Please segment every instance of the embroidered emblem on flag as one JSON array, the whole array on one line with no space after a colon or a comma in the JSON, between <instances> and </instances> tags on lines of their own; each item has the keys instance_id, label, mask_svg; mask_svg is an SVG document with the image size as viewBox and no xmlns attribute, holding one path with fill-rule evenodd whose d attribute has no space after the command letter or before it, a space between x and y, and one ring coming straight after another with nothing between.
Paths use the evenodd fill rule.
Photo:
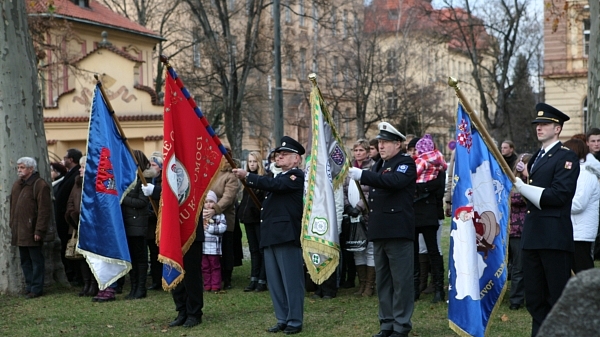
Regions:
<instances>
[{"instance_id":1,"label":"embroidered emblem on flag","mask_svg":"<svg viewBox=\"0 0 600 337\"><path fill-rule=\"evenodd\" d=\"M345 160L345 156L342 150L338 144L336 144L333 150L330 155L330 157L334 162L335 164L339 166L343 164Z\"/></svg>"}]
</instances>

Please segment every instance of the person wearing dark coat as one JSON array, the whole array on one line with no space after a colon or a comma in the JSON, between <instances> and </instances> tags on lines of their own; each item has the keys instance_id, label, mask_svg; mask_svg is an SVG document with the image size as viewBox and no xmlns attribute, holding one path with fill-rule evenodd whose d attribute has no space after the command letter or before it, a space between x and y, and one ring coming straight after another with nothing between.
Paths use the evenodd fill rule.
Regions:
<instances>
[{"instance_id":1,"label":"person wearing dark coat","mask_svg":"<svg viewBox=\"0 0 600 337\"><path fill-rule=\"evenodd\" d=\"M516 163L518 156L516 152L515 151L514 144L512 141L508 140L504 140L501 145L501 153L503 157L509 168L513 168Z\"/></svg>"},{"instance_id":2,"label":"person wearing dark coat","mask_svg":"<svg viewBox=\"0 0 600 337\"><path fill-rule=\"evenodd\" d=\"M202 258L203 242L205 238L204 233L203 224L197 225L195 239L183 257L183 263L185 276L181 282L171 291L178 315L173 321L169 323L169 327L182 326L188 328L201 324L203 313L203 295ZM203 221L201 217L199 221Z\"/></svg>"},{"instance_id":3,"label":"person wearing dark coat","mask_svg":"<svg viewBox=\"0 0 600 337\"><path fill-rule=\"evenodd\" d=\"M141 180L138 178L136 185L130 192L126 194L121 203L121 208L131 260L132 268L129 274L131 283L131 292L125 297L128 299L138 299L146 297L146 284L148 265L148 257L146 245L146 238L148 227L148 214L149 201L148 197L143 194ZM150 164L144 153L138 150L134 150L134 155L140 168L144 171L150 168Z\"/></svg>"},{"instance_id":4,"label":"person wearing dark coat","mask_svg":"<svg viewBox=\"0 0 600 337\"><path fill-rule=\"evenodd\" d=\"M559 138L564 122L569 120L568 116L550 105L540 103L536 105L537 118L531 123L535 124L538 139L542 144L542 148L535 153L527 165L529 184L525 184L520 178L516 178L515 187L520 194L527 199L527 211L521 235L522 265L525 288L526 307L532 317L532 329L531 336L536 336L541 325L561 295L563 290L571 275L572 263L572 255L574 251L573 226L571 220L571 209L580 169L578 156L572 151L562 145Z\"/></svg>"},{"instance_id":5,"label":"person wearing dark coat","mask_svg":"<svg viewBox=\"0 0 600 337\"><path fill-rule=\"evenodd\" d=\"M272 333L282 331L286 334L295 334L302 331L303 319L305 279L300 238L303 207L304 173L298 166L301 162L301 156L305 151L302 145L290 137L284 136L281 140L281 146L275 149L277 166L283 171L274 178L250 173L242 169L234 169L233 173L240 179L245 178L249 187L263 190L268 193L262 203L261 220L261 232L260 247L264 249L265 264L267 280L277 322L274 326L266 330Z\"/></svg>"},{"instance_id":6,"label":"person wearing dark coat","mask_svg":"<svg viewBox=\"0 0 600 337\"><path fill-rule=\"evenodd\" d=\"M52 206L50 186L38 173L36 160L27 156L17 159L17 171L19 179L13 184L10 197L10 213L11 245L18 246L22 270L26 285L25 294L26 298L33 298L41 296L43 292L45 268L45 261L42 249L43 242L52 214Z\"/></svg>"},{"instance_id":7,"label":"person wearing dark coat","mask_svg":"<svg viewBox=\"0 0 600 337\"><path fill-rule=\"evenodd\" d=\"M383 121L379 126L379 152L381 159L372 167L371 171L364 171L358 168L349 168L349 174L351 178L371 187L368 200L369 214L368 240L373 241L376 272L376 285L379 304L379 312L380 332L373 337L407 337L412 328L411 319L414 307L414 258L415 216L413 206L417 176L415 162L408 154L402 153L402 143L406 138L389 123Z\"/></svg>"},{"instance_id":8,"label":"person wearing dark coat","mask_svg":"<svg viewBox=\"0 0 600 337\"><path fill-rule=\"evenodd\" d=\"M237 212L237 217L244 225L246 235L248 242L251 260L251 276L249 285L244 290L244 292L254 291L259 292L266 290L266 272L264 262L264 251L260 247L260 238L261 234L260 227L260 208L254 202L250 195L248 189L244 189L242 199ZM263 166L262 161L258 152L249 152L246 168L248 172L261 176L266 174ZM265 195L264 191L257 189L253 189L252 191L260 202L264 199Z\"/></svg>"},{"instance_id":9,"label":"person wearing dark coat","mask_svg":"<svg viewBox=\"0 0 600 337\"><path fill-rule=\"evenodd\" d=\"M65 215L69 197L75 183L75 179L79 174L80 165L79 164L82 154L78 149L68 149L63 159L64 165L68 170L61 182L54 186L55 217L57 233L61 242L61 256L67 278L72 283L78 283L77 275L79 274L79 264L75 261L64 258L67 244L70 238L69 231L69 225L66 220Z\"/></svg>"},{"instance_id":10,"label":"person wearing dark coat","mask_svg":"<svg viewBox=\"0 0 600 337\"><path fill-rule=\"evenodd\" d=\"M158 218L156 213L158 209L155 210L151 204L149 208L148 229L146 237L146 243L149 251L150 265L150 271L152 283L147 289L150 290L162 290L162 263L158 261L159 249L156 243L156 230ZM163 162L162 153L158 152L154 152L149 159L151 165L149 169L144 171L144 175L147 179L151 179L151 182L148 182L146 186L142 186L142 190L144 195L155 201L155 205L158 206L162 191L162 174Z\"/></svg>"}]
</instances>

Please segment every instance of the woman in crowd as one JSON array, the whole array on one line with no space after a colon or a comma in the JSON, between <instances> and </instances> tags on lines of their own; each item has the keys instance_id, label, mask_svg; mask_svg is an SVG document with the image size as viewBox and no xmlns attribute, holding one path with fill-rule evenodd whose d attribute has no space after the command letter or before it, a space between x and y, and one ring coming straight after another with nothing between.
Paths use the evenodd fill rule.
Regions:
<instances>
[{"instance_id":1,"label":"woman in crowd","mask_svg":"<svg viewBox=\"0 0 600 337\"><path fill-rule=\"evenodd\" d=\"M600 173L591 166L587 164L586 157L589 151L586 144L582 141L578 139L570 139L563 145L576 153L580 161L580 173L577 181L577 185L575 195L572 201L571 218L573 229L574 250L573 259L573 271L577 273L584 270L594 268L594 263L592 253L592 247L598 232L600 189L600 185L598 181Z\"/></svg>"},{"instance_id":2,"label":"woman in crowd","mask_svg":"<svg viewBox=\"0 0 600 337\"><path fill-rule=\"evenodd\" d=\"M526 200L517 192L513 189L510 194L511 206L509 244L509 253L511 262L510 267L511 280L510 293L510 310L518 310L524 303L524 286L520 243L524 220L527 210ZM528 174L527 165L532 156L531 154L523 153L519 157L513 168L513 172L515 176L521 178L524 182L528 182Z\"/></svg>"},{"instance_id":3,"label":"woman in crowd","mask_svg":"<svg viewBox=\"0 0 600 337\"><path fill-rule=\"evenodd\" d=\"M132 268L129 274L131 283L131 288L130 293L125 297L128 299L138 299L146 297L146 282L148 266L148 255L146 245L146 238L148 227L148 215L149 199L143 194L141 180L138 178L136 185L122 200L121 207L131 260ZM150 162L141 150L134 150L134 155L140 168L144 171L150 169Z\"/></svg>"},{"instance_id":4,"label":"woman in crowd","mask_svg":"<svg viewBox=\"0 0 600 337\"><path fill-rule=\"evenodd\" d=\"M65 175L67 172L67 168L62 164L58 162L53 162L49 165L51 165L51 177L53 181L52 184L53 188L53 192L55 192L56 186L63 180Z\"/></svg>"},{"instance_id":5,"label":"woman in crowd","mask_svg":"<svg viewBox=\"0 0 600 337\"><path fill-rule=\"evenodd\" d=\"M74 185L67 202L67 206L65 215L65 219L69 225L69 234L73 234L73 231L77 231L79 222L82 191L83 176L85 171L86 160L86 156L82 156L80 160L79 176L76 177ZM98 285L96 280L92 273L90 268L86 260L82 259L83 260L78 260L84 285L82 289L78 294L78 296L96 296L98 292Z\"/></svg>"},{"instance_id":6,"label":"woman in crowd","mask_svg":"<svg viewBox=\"0 0 600 337\"><path fill-rule=\"evenodd\" d=\"M152 282L148 289L149 290L162 290L162 263L158 261L159 248L156 243L156 239L157 215L158 209L155 210L151 204L149 210L148 229L146 237L146 241L149 252L150 261L151 277ZM150 158L150 168L144 172L145 178L149 179L147 186L142 186L143 193L151 199L155 201L155 204L158 208L158 203L160 199L162 190L162 176L163 160L161 152L153 152Z\"/></svg>"},{"instance_id":7,"label":"woman in crowd","mask_svg":"<svg viewBox=\"0 0 600 337\"><path fill-rule=\"evenodd\" d=\"M375 266L373 254L373 243L369 242L365 250L358 252L354 252L354 260L359 279L359 289L353 294L361 296L372 296L374 291L375 281ZM350 203L349 194L352 194L351 189L356 189L357 194L358 192L354 181L347 179L344 185L344 192L345 206L344 213L351 217L357 217L362 214L364 221L368 227L368 215L362 199L359 199L355 206ZM364 139L358 139L353 146L353 150L354 159L352 162L353 166L365 170L370 170L374 163L369 157L370 144L368 140ZM368 199L369 187L365 185L360 185L366 200ZM341 233L347 233L351 230L347 228L343 228ZM352 275L348 273L349 277Z\"/></svg>"},{"instance_id":8,"label":"woman in crowd","mask_svg":"<svg viewBox=\"0 0 600 337\"><path fill-rule=\"evenodd\" d=\"M263 250L259 248L260 238L260 208L255 204L248 191L249 190L244 188L241 203L238 209L238 218L244 225L249 247L251 262L251 276L249 285L243 290L246 292L255 291L260 292L266 290L266 276ZM249 152L246 165L246 171L260 175L266 175L259 152ZM253 189L253 191L259 201L263 200L265 196L264 190Z\"/></svg>"}]
</instances>

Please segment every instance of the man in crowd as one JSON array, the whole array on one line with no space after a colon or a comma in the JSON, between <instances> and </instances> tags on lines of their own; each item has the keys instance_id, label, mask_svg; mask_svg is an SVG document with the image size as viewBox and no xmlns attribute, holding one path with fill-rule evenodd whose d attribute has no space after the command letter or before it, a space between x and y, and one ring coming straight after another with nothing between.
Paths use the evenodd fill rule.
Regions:
<instances>
[{"instance_id":1,"label":"man in crowd","mask_svg":"<svg viewBox=\"0 0 600 337\"><path fill-rule=\"evenodd\" d=\"M75 183L76 176L79 176L79 162L82 156L81 150L74 149L69 149L63 159L64 160L64 164L68 171L64 178L56 188L55 201L55 217L58 235L61 241L61 254L62 260L68 280L73 283L77 283L76 275L79 268L79 263L65 258L65 252L68 240L70 239L70 235L68 233L69 225L66 220L65 217L68 199Z\"/></svg>"},{"instance_id":2,"label":"man in crowd","mask_svg":"<svg viewBox=\"0 0 600 337\"><path fill-rule=\"evenodd\" d=\"M517 155L515 152L514 143L510 140L504 140L501 145L501 152L504 159L510 169L512 170L517 159Z\"/></svg>"},{"instance_id":3,"label":"man in crowd","mask_svg":"<svg viewBox=\"0 0 600 337\"><path fill-rule=\"evenodd\" d=\"M374 138L376 139L371 139L369 142L369 158L376 162L380 159L378 147L378 139Z\"/></svg>"},{"instance_id":4,"label":"man in crowd","mask_svg":"<svg viewBox=\"0 0 600 337\"><path fill-rule=\"evenodd\" d=\"M242 169L234 169L233 173L240 179L246 178L249 187L267 191L267 195L262 204L261 219L261 232L260 245L264 250L265 269L271 297L277 321L275 325L266 330L272 333L283 331L286 335L302 332L304 297L304 274L302 252L300 241L301 225L303 206L304 172L298 168L305 150L302 145L290 137L284 136L281 140L281 145L275 149L276 165L281 168L282 172L273 178L250 173Z\"/></svg>"},{"instance_id":5,"label":"man in crowd","mask_svg":"<svg viewBox=\"0 0 600 337\"><path fill-rule=\"evenodd\" d=\"M536 105L537 118L531 123L535 124L538 139L542 144L542 148L536 152L528 164L529 180L527 185L519 177L514 184L518 192L527 199L527 210L521 238L522 256L522 265L525 288L526 306L532 317L532 329L531 336L535 336L544 320L561 295L564 288L571 275L572 255L574 250L573 229L570 215L572 202L575 192L580 169L577 155L562 145L558 139L563 127L564 122L569 120L568 116L550 105L540 103Z\"/></svg>"},{"instance_id":6,"label":"man in crowd","mask_svg":"<svg viewBox=\"0 0 600 337\"><path fill-rule=\"evenodd\" d=\"M586 143L589 148L590 153L591 153L595 156L597 160L600 160L600 129L595 127L590 129L589 129L587 133L586 134Z\"/></svg>"},{"instance_id":7,"label":"man in crowd","mask_svg":"<svg viewBox=\"0 0 600 337\"><path fill-rule=\"evenodd\" d=\"M10 199L10 225L12 237L11 244L19 247L21 266L26 283L25 296L30 299L41 296L43 293L45 262L42 250L43 242L52 214L52 204L50 186L38 173L35 159L28 157L23 157L17 160L17 171L19 179L13 184Z\"/></svg>"},{"instance_id":8,"label":"man in crowd","mask_svg":"<svg viewBox=\"0 0 600 337\"><path fill-rule=\"evenodd\" d=\"M379 312L380 332L372 337L407 337L412 328L411 319L414 307L414 286L413 282L414 260L413 250L415 229L413 202L416 186L416 166L414 161L409 155L401 153L405 137L389 123L383 121L379 126L378 142L380 159L369 172L351 167L349 173L351 178L371 187L369 195L369 216L368 239L373 242L376 273L376 281L379 304Z\"/></svg>"}]
</instances>

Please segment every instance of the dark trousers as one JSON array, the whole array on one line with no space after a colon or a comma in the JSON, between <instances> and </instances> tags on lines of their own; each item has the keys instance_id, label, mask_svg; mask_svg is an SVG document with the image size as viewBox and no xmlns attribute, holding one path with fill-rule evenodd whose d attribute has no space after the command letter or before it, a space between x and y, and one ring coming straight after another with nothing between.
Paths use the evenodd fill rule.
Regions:
<instances>
[{"instance_id":1,"label":"dark trousers","mask_svg":"<svg viewBox=\"0 0 600 337\"><path fill-rule=\"evenodd\" d=\"M579 241L574 241L573 268L573 272L577 273L581 271L594 268L594 262L592 254L592 246L593 242Z\"/></svg>"},{"instance_id":2,"label":"dark trousers","mask_svg":"<svg viewBox=\"0 0 600 337\"><path fill-rule=\"evenodd\" d=\"M203 284L201 267L202 263L202 242L198 241L194 241L183 258L183 262L185 267L185 277L176 287L172 292L172 296L179 315L192 316L200 319L203 314L203 290L202 286Z\"/></svg>"},{"instance_id":3,"label":"dark trousers","mask_svg":"<svg viewBox=\"0 0 600 337\"><path fill-rule=\"evenodd\" d=\"M430 262L433 282L436 287L436 291L440 291L443 286L443 259L439 251L437 239L437 233L439 226L423 226L415 228L414 251L414 275L415 291L419 291L420 277L419 247L418 233L422 233L426 246Z\"/></svg>"},{"instance_id":4,"label":"dark trousers","mask_svg":"<svg viewBox=\"0 0 600 337\"><path fill-rule=\"evenodd\" d=\"M221 273L224 284L226 286L231 284L232 274L234 266L234 259L233 232L226 231L222 237L222 245L221 268Z\"/></svg>"},{"instance_id":5,"label":"dark trousers","mask_svg":"<svg viewBox=\"0 0 600 337\"><path fill-rule=\"evenodd\" d=\"M520 247L521 243L521 237L509 237L509 254L511 261L511 272L510 299L511 304L523 305L525 297L525 289L523 277L522 258L521 253L522 251Z\"/></svg>"},{"instance_id":6,"label":"dark trousers","mask_svg":"<svg viewBox=\"0 0 600 337\"><path fill-rule=\"evenodd\" d=\"M337 268L326 281L319 285L316 285L316 289L315 294L321 297L325 296L329 296L333 298L336 297L338 288L337 284L338 278L338 273Z\"/></svg>"},{"instance_id":7,"label":"dark trousers","mask_svg":"<svg viewBox=\"0 0 600 337\"><path fill-rule=\"evenodd\" d=\"M21 265L26 284L26 292L41 295L43 291L45 268L45 260L41 246L21 247L20 245L19 249Z\"/></svg>"},{"instance_id":8,"label":"dark trousers","mask_svg":"<svg viewBox=\"0 0 600 337\"><path fill-rule=\"evenodd\" d=\"M144 236L127 236L127 241L131 259L132 266L140 264L148 264L148 255L147 251L146 240Z\"/></svg>"},{"instance_id":9,"label":"dark trousers","mask_svg":"<svg viewBox=\"0 0 600 337\"><path fill-rule=\"evenodd\" d=\"M522 263L525 287L526 306L532 317L532 331L531 336L535 337L541 325L548 314L561 295L563 290L571 275L572 257L572 253L566 251L545 249L535 250L530 250L522 249Z\"/></svg>"},{"instance_id":10,"label":"dark trousers","mask_svg":"<svg viewBox=\"0 0 600 337\"><path fill-rule=\"evenodd\" d=\"M149 253L151 272L152 283L160 285L162 284L162 263L158 261L159 249L156 243L155 239L147 239L146 241Z\"/></svg>"},{"instance_id":11,"label":"dark trousers","mask_svg":"<svg viewBox=\"0 0 600 337\"><path fill-rule=\"evenodd\" d=\"M264 262L264 251L260 247L260 223L258 222L256 223L250 223L244 224L246 234L248 242L251 260L251 281L266 281L266 274Z\"/></svg>"}]
</instances>

